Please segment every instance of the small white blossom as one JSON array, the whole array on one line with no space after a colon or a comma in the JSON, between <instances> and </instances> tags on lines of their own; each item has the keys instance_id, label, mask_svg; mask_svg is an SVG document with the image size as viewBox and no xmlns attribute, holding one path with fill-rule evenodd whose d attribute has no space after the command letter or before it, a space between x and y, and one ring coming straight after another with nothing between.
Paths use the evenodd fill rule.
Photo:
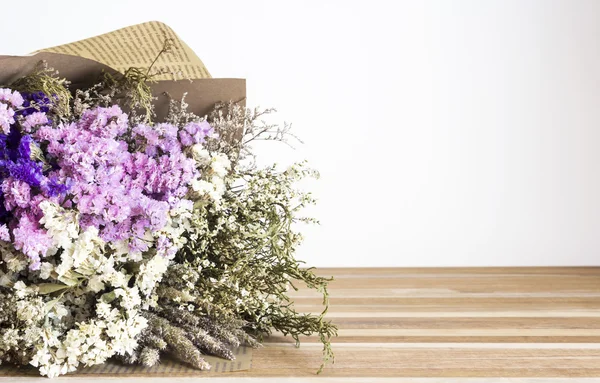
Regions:
<instances>
[{"instance_id":1,"label":"small white blossom","mask_svg":"<svg viewBox=\"0 0 600 383\"><path fill-rule=\"evenodd\" d=\"M54 269L54 267L51 263L47 262L42 262L40 268L40 278L43 279L49 279L51 274Z\"/></svg>"},{"instance_id":2,"label":"small white blossom","mask_svg":"<svg viewBox=\"0 0 600 383\"><path fill-rule=\"evenodd\" d=\"M25 297L31 293L31 290L27 287L23 281L18 281L14 284L13 289L14 293L15 292L16 297L21 299Z\"/></svg>"}]
</instances>

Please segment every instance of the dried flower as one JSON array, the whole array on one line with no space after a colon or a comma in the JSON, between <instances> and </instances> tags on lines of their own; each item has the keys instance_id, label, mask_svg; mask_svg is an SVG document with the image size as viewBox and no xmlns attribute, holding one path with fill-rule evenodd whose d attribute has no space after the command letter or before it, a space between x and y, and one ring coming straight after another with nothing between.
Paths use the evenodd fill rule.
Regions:
<instances>
[{"instance_id":1,"label":"dried flower","mask_svg":"<svg viewBox=\"0 0 600 383\"><path fill-rule=\"evenodd\" d=\"M330 341L338 329L325 318L328 302L327 285L330 279L318 277L293 256L303 237L293 229L296 223L317 223L300 215L301 209L315 202L311 195L295 188L297 180L318 174L300 163L280 172L276 167L257 168L250 143L260 140L288 141L289 128L257 122L269 111L247 110L236 104L218 105L208 119L189 114L184 100L174 103L165 122L152 122L151 69L132 68L122 76L106 76L100 84L75 92L73 103L66 82L44 65L0 91L0 361L38 366L41 374L52 377L116 357L125 362L154 366L166 352L201 370L211 369L203 353L234 360L233 348L243 345L259 347L262 336L277 330L299 341L301 335L317 334L324 345L324 363L333 357ZM325 309L319 316L296 312L286 291L298 281L323 293Z\"/></svg>"}]
</instances>

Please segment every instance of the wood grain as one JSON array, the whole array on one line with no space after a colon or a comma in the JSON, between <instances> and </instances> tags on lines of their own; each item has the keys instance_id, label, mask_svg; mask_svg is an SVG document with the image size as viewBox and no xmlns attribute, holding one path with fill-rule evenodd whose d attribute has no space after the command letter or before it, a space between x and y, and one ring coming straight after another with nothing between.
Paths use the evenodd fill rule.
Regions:
<instances>
[{"instance_id":1,"label":"wood grain","mask_svg":"<svg viewBox=\"0 0 600 383\"><path fill-rule=\"evenodd\" d=\"M270 381L275 382L407 382L438 383L554 382L567 380L574 382L600 382L600 379L582 379L600 377L600 267L570 268L425 268L321 269L317 273L337 278L330 286L331 304L328 318L338 325L340 336L334 340L335 364L325 369L321 375L315 375L321 360L321 346L315 337L303 337L301 349L295 348L293 342L280 334L275 334L266 340L265 347L255 351L252 370L223 374L218 377L199 374L193 378L171 377L172 381L207 377L216 382L226 378L228 382ZM299 311L318 313L321 309L319 295L304 288L291 293ZM73 377L64 378L69 382L102 381L105 377ZM156 378L127 378L128 382L150 382Z\"/></svg>"},{"instance_id":2,"label":"wood grain","mask_svg":"<svg viewBox=\"0 0 600 383\"><path fill-rule=\"evenodd\" d=\"M335 341L336 363L315 380L330 377L444 377L568 378L600 377L600 267L569 268L479 268L321 269L319 275L333 275L337 279L330 285L331 305L328 317L339 325L340 335ZM314 376L314 368L319 362L317 338L304 338L301 349L295 349L285 337L277 334L268 339L265 348L255 353L253 370L240 373L245 376ZM315 313L320 310L318 294L302 289L292 293L297 309Z\"/></svg>"}]
</instances>

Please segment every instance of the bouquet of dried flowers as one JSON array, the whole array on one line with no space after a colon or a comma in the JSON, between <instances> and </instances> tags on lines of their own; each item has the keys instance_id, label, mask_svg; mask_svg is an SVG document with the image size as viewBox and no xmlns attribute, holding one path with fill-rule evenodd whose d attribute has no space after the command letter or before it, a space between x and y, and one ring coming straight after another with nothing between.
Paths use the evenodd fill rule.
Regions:
<instances>
[{"instance_id":1,"label":"bouquet of dried flowers","mask_svg":"<svg viewBox=\"0 0 600 383\"><path fill-rule=\"evenodd\" d=\"M185 99L172 99L167 117L156 121L151 90L154 75L161 69L133 67L121 74L106 74L91 87L73 90L61 75L42 62L32 72L0 87L0 362L38 366L40 374L53 377L115 358L152 367L167 353L199 369L210 369L202 354L234 359L231 349L243 344L259 347L262 336L277 331L299 340L300 335L318 334L324 345L325 362L333 357L329 343L337 329L321 315L296 313L286 291L299 282L322 292L326 308L328 279L317 276L293 257L302 236L294 229L296 222L316 222L299 214L302 208L315 202L310 194L296 189L296 180L317 174L302 163L281 171L274 166L263 168L255 166L251 144L258 139L285 141L290 129L259 122L267 111L249 110L235 102L218 103L206 117L189 112ZM169 53L168 40L161 55Z\"/></svg>"}]
</instances>

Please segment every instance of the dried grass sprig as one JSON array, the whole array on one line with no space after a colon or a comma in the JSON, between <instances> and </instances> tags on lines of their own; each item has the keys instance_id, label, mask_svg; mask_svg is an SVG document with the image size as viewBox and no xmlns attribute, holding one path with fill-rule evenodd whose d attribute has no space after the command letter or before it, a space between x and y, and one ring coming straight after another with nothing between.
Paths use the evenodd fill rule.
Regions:
<instances>
[{"instance_id":1,"label":"dried grass sprig","mask_svg":"<svg viewBox=\"0 0 600 383\"><path fill-rule=\"evenodd\" d=\"M69 83L66 79L59 77L59 73L48 65L46 61L43 60L39 62L31 73L14 81L13 83L9 84L9 88L22 92L32 93L37 92L42 92L46 95L54 99L53 110L54 114L62 120L66 119L71 115L70 108L70 102L72 98L71 92L68 88Z\"/></svg>"}]
</instances>

